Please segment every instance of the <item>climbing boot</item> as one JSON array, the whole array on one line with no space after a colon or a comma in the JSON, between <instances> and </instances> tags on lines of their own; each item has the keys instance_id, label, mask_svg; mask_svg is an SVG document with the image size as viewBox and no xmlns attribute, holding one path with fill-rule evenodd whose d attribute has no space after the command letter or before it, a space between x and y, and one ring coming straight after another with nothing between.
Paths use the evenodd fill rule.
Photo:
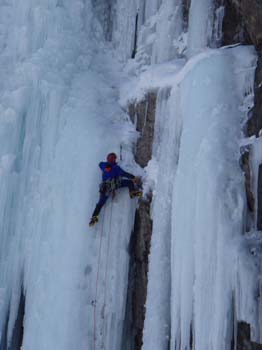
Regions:
<instances>
[{"instance_id":1,"label":"climbing boot","mask_svg":"<svg viewBox=\"0 0 262 350\"><path fill-rule=\"evenodd\" d=\"M134 191L130 191L129 194L130 198L133 199L131 198L141 197L142 195L142 191L138 190L132 190Z\"/></svg>"},{"instance_id":2,"label":"climbing boot","mask_svg":"<svg viewBox=\"0 0 262 350\"><path fill-rule=\"evenodd\" d=\"M90 219L89 226L91 227L95 225L98 221L98 216L94 216Z\"/></svg>"}]
</instances>

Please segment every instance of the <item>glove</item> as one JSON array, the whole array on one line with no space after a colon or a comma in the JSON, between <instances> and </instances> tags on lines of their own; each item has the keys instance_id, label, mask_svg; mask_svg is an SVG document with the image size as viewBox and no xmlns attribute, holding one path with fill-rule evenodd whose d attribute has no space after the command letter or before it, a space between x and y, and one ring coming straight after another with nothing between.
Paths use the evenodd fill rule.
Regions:
<instances>
[{"instance_id":1,"label":"glove","mask_svg":"<svg viewBox=\"0 0 262 350\"><path fill-rule=\"evenodd\" d=\"M140 182L140 178L136 176L133 178L133 182L136 184L139 184Z\"/></svg>"}]
</instances>

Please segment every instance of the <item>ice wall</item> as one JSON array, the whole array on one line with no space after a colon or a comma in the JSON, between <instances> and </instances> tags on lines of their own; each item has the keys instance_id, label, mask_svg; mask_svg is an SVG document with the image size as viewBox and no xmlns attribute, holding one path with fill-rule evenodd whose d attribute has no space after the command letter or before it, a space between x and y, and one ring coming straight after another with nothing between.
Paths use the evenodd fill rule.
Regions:
<instances>
[{"instance_id":1,"label":"ice wall","mask_svg":"<svg viewBox=\"0 0 262 350\"><path fill-rule=\"evenodd\" d=\"M148 166L149 169L157 170L155 177L157 178L156 185L153 193L154 197L151 214L153 219L153 229L150 252L150 267L146 307L146 317L143 338L144 343L143 348L160 349L167 349L169 342L170 323L171 291L171 266L170 262L171 254L170 248L171 240L171 208L170 204L172 196L172 185L173 177L178 161L178 155L181 126L179 118L173 120L168 108L168 102L170 98L170 88L164 88L158 93L155 128L155 139L153 151L153 157ZM174 152L169 159L170 147ZM165 176L162 175L163 168L165 172ZM158 170L158 164L162 166Z\"/></svg>"},{"instance_id":2,"label":"ice wall","mask_svg":"<svg viewBox=\"0 0 262 350\"><path fill-rule=\"evenodd\" d=\"M181 84L181 100L184 107L183 129L181 138L179 162L173 191L172 248L172 337L172 345L173 349L188 348L192 337L195 349L230 349L231 345L232 299L234 294L248 292L238 289L234 282L236 278L238 247L237 238L241 239L243 232L243 213L245 198L243 191L243 178L239 164L239 147L240 131L239 108L242 96L235 93L240 80L235 78L234 69L238 64L230 52L223 52L209 59L202 61ZM252 53L249 60L250 67L255 62ZM239 51L238 55L245 55L249 53Z\"/></svg>"},{"instance_id":3,"label":"ice wall","mask_svg":"<svg viewBox=\"0 0 262 350\"><path fill-rule=\"evenodd\" d=\"M163 1L157 13L150 17L141 29L141 33L138 42L138 46L137 61L151 64L165 62L183 53L184 46L183 27L183 18L182 14L183 8L183 2L179 0L174 2L169 0L167 1Z\"/></svg>"},{"instance_id":4,"label":"ice wall","mask_svg":"<svg viewBox=\"0 0 262 350\"><path fill-rule=\"evenodd\" d=\"M188 349L193 343L194 349L230 349L233 335L233 319L245 319L253 325L253 338L259 334L257 306L254 296L256 288L256 269L255 264L243 238L245 204L244 181L239 161L240 155L241 126L252 104L252 85L256 58L252 47L226 50L211 50L198 55L189 60L179 72L170 73L169 80L166 84L173 87L161 88L158 92L155 130L155 142L152 160L148 167L148 176L154 179L154 195L152 211L153 227L150 262L143 349ZM163 79L163 73L158 76Z\"/></svg>"},{"instance_id":5,"label":"ice wall","mask_svg":"<svg viewBox=\"0 0 262 350\"><path fill-rule=\"evenodd\" d=\"M18 0L0 3L0 93L0 189L1 193L0 298L0 350L10 344L22 292L25 296L24 335L22 348L43 350L90 349L120 349L127 283L128 247L136 203L131 203L125 191L107 205L95 230L88 232L87 223L97 197L98 176L97 163L109 151L118 152L122 143L126 169L138 173L132 157L132 141L137 138L118 103L118 92L124 90L122 69L113 56L125 63L134 53L136 57L125 66L130 78L126 89L133 98L144 96L147 91L159 90L152 161L148 164L146 184L154 183L152 217L154 222L151 251L144 337L144 350L179 349L213 350L229 349L233 331L233 320L244 319L252 325L253 339L260 339L260 319L255 298L255 275L257 271L242 236L244 221L243 215L245 199L242 172L239 165L241 126L249 108L245 101L251 100L255 57L252 48L208 50L220 45L223 8L221 1L192 1L189 9L187 1L155 0L122 1ZM256 168L261 157L260 142L255 141L252 165ZM105 44L104 37L113 41ZM139 76L138 83L132 76Z\"/></svg>"},{"instance_id":6,"label":"ice wall","mask_svg":"<svg viewBox=\"0 0 262 350\"><path fill-rule=\"evenodd\" d=\"M153 231L151 246L146 314L143 342L143 349L189 349L206 350L231 349L232 339L236 336L235 321L244 319L251 324L253 339L260 339L258 303L255 297L257 286L256 275L259 271L259 265L250 253L249 247L244 237L245 217L245 202L244 179L240 165L242 128L253 105L253 90L256 56L253 48L209 49L220 46L222 36L223 2L205 2L191 1L188 29L183 16L185 3L163 1L158 9L146 19L140 30L137 53L134 62L128 64L128 68L139 76L132 85L133 91L128 94L127 100L141 99L151 89L158 90L155 130L155 142L151 161L147 168L148 182L152 181L154 197L152 207ZM254 147L254 159L260 159L259 143L259 147ZM169 24L177 25L178 30L172 29L173 38L168 32ZM187 62L178 59L182 56L187 56ZM174 23L175 13L178 20Z\"/></svg>"},{"instance_id":7,"label":"ice wall","mask_svg":"<svg viewBox=\"0 0 262 350\"><path fill-rule=\"evenodd\" d=\"M130 168L133 163L131 152L132 129L117 102L121 67L114 61L110 50L104 42L103 28L93 7L91 1L37 0L0 1L0 34L1 60L0 107L0 188L1 194L0 217L0 348L6 350L11 343L21 292L25 297L25 313L18 316L23 319L24 331L23 343L16 345L25 349L52 350L94 348L94 341L101 347L119 349L124 316L128 255L127 251L135 203L131 203L125 191L107 206L96 229L89 230L88 221L97 200L100 175L97 164L110 151L119 152L120 142L123 147L123 154ZM99 262L101 270L96 287L98 256L100 241L102 258ZM97 309L97 324L93 320L94 302ZM94 326L97 330L97 338L94 339Z\"/></svg>"},{"instance_id":8,"label":"ice wall","mask_svg":"<svg viewBox=\"0 0 262 350\"><path fill-rule=\"evenodd\" d=\"M206 48L208 45L210 38L212 34L212 30L214 14L214 7L213 0L206 0L202 1L192 0L191 2L189 18L188 43L188 52L189 56L191 56Z\"/></svg>"},{"instance_id":9,"label":"ice wall","mask_svg":"<svg viewBox=\"0 0 262 350\"><path fill-rule=\"evenodd\" d=\"M139 9L138 1L130 1L126 0L122 1L121 0L117 0L115 9L117 9L113 22L113 33L112 38L115 48L117 48L117 52L121 60L125 61L131 58L134 49L136 28L136 16Z\"/></svg>"},{"instance_id":10,"label":"ice wall","mask_svg":"<svg viewBox=\"0 0 262 350\"><path fill-rule=\"evenodd\" d=\"M168 60L174 58L177 52L182 53L184 48L183 25L182 11L183 1L179 0L174 1L168 0L159 1L159 0L150 1L144 0L137 1L132 2L128 1L118 1L116 7L116 15L114 19L113 42L121 59L125 61L130 58L134 49L135 41L137 46L135 49L137 55L136 59L139 65L163 62Z\"/></svg>"},{"instance_id":11,"label":"ice wall","mask_svg":"<svg viewBox=\"0 0 262 350\"><path fill-rule=\"evenodd\" d=\"M115 16L113 20L113 42L122 60L126 61L131 57L135 48L137 66L141 67L152 64L165 62L186 55L190 57L208 47L216 47L220 45L222 37L222 24L224 12L224 7L223 0L216 1L210 0L200 1L174 0L156 0L152 1L146 0L139 0L131 2L127 1L117 1L115 7Z\"/></svg>"}]
</instances>

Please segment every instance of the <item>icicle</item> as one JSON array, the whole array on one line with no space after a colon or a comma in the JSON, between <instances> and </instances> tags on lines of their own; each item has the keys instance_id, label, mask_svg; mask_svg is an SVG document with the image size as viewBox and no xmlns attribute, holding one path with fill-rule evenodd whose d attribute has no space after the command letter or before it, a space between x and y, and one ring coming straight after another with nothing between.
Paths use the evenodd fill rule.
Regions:
<instances>
[{"instance_id":1,"label":"icicle","mask_svg":"<svg viewBox=\"0 0 262 350\"><path fill-rule=\"evenodd\" d=\"M180 131L181 126L178 120L174 120L173 115L173 100L174 96L170 99L170 89L163 89L158 93L157 104L155 134L153 157L147 168L147 173L149 178L153 184L154 198L152 215L154 218L149 268L148 293L147 297L145 326L143 340L143 349L157 349L162 350L166 349L170 341L170 316L169 312L170 308L170 265L171 253L170 249L171 235L171 216L171 197L172 179L176 170L178 153L176 145L179 143ZM161 165L161 169L155 168L158 161ZM171 149L175 152L170 159L169 156ZM165 169L165 176L163 176L162 169Z\"/></svg>"},{"instance_id":2,"label":"icicle","mask_svg":"<svg viewBox=\"0 0 262 350\"><path fill-rule=\"evenodd\" d=\"M182 11L183 1L181 0L172 1L168 0L164 0L160 9L156 24L156 36L155 41L153 45L152 52L152 63L159 63L167 61L181 54L181 38L183 27Z\"/></svg>"},{"instance_id":3,"label":"icicle","mask_svg":"<svg viewBox=\"0 0 262 350\"><path fill-rule=\"evenodd\" d=\"M213 0L202 0L200 1L196 0L192 0L190 8L189 21L188 54L189 57L205 49L208 45L208 43L212 35L213 23Z\"/></svg>"}]
</instances>

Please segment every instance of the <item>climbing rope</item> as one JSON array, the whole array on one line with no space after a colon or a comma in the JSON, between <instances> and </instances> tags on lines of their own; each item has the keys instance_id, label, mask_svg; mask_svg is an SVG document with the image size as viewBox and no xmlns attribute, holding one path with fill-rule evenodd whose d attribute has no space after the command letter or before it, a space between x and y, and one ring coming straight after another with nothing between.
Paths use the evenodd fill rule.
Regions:
<instances>
[{"instance_id":1,"label":"climbing rope","mask_svg":"<svg viewBox=\"0 0 262 350\"><path fill-rule=\"evenodd\" d=\"M99 253L98 258L98 262L96 280L95 294L95 298L93 302L92 303L94 308L93 319L94 327L93 331L94 339L94 345L93 349L96 350L97 348L97 325L96 310L98 293L99 277L100 273L101 257L103 236L104 226L105 215L105 211L104 211L101 230L100 233ZM113 200L112 198L110 211L109 230L107 240L106 264L105 269L105 277L104 275L105 287L104 298L102 312L103 323L102 324L102 342L104 337L105 316L104 311L105 313L106 301L107 297L108 267L109 258L110 242L111 228L112 220L112 216ZM104 348L104 344L102 344L102 348Z\"/></svg>"},{"instance_id":2,"label":"climbing rope","mask_svg":"<svg viewBox=\"0 0 262 350\"><path fill-rule=\"evenodd\" d=\"M107 292L108 274L109 256L111 236L111 232L112 218L113 199L112 198L111 204L110 213L109 230L107 239L107 243L106 262L105 276L104 279L105 283L104 290L105 288L104 295L104 299L102 311L103 322L102 327L102 340L104 340L105 330L105 324L106 326L105 319L105 312L107 296ZM104 343L102 347L103 349L104 347Z\"/></svg>"},{"instance_id":3,"label":"climbing rope","mask_svg":"<svg viewBox=\"0 0 262 350\"><path fill-rule=\"evenodd\" d=\"M94 341L94 345L93 349L96 350L97 331L96 328L96 308L98 292L98 287L100 268L101 255L102 247L102 243L103 231L104 225L105 211L104 212L102 222L102 224L100 234L99 253L98 258L98 262L96 279L95 292L95 298L92 302L93 308L94 306L93 315L93 319L94 327L93 331Z\"/></svg>"},{"instance_id":4,"label":"climbing rope","mask_svg":"<svg viewBox=\"0 0 262 350\"><path fill-rule=\"evenodd\" d=\"M122 151L123 147L121 143L120 145L120 161L122 161Z\"/></svg>"}]
</instances>

